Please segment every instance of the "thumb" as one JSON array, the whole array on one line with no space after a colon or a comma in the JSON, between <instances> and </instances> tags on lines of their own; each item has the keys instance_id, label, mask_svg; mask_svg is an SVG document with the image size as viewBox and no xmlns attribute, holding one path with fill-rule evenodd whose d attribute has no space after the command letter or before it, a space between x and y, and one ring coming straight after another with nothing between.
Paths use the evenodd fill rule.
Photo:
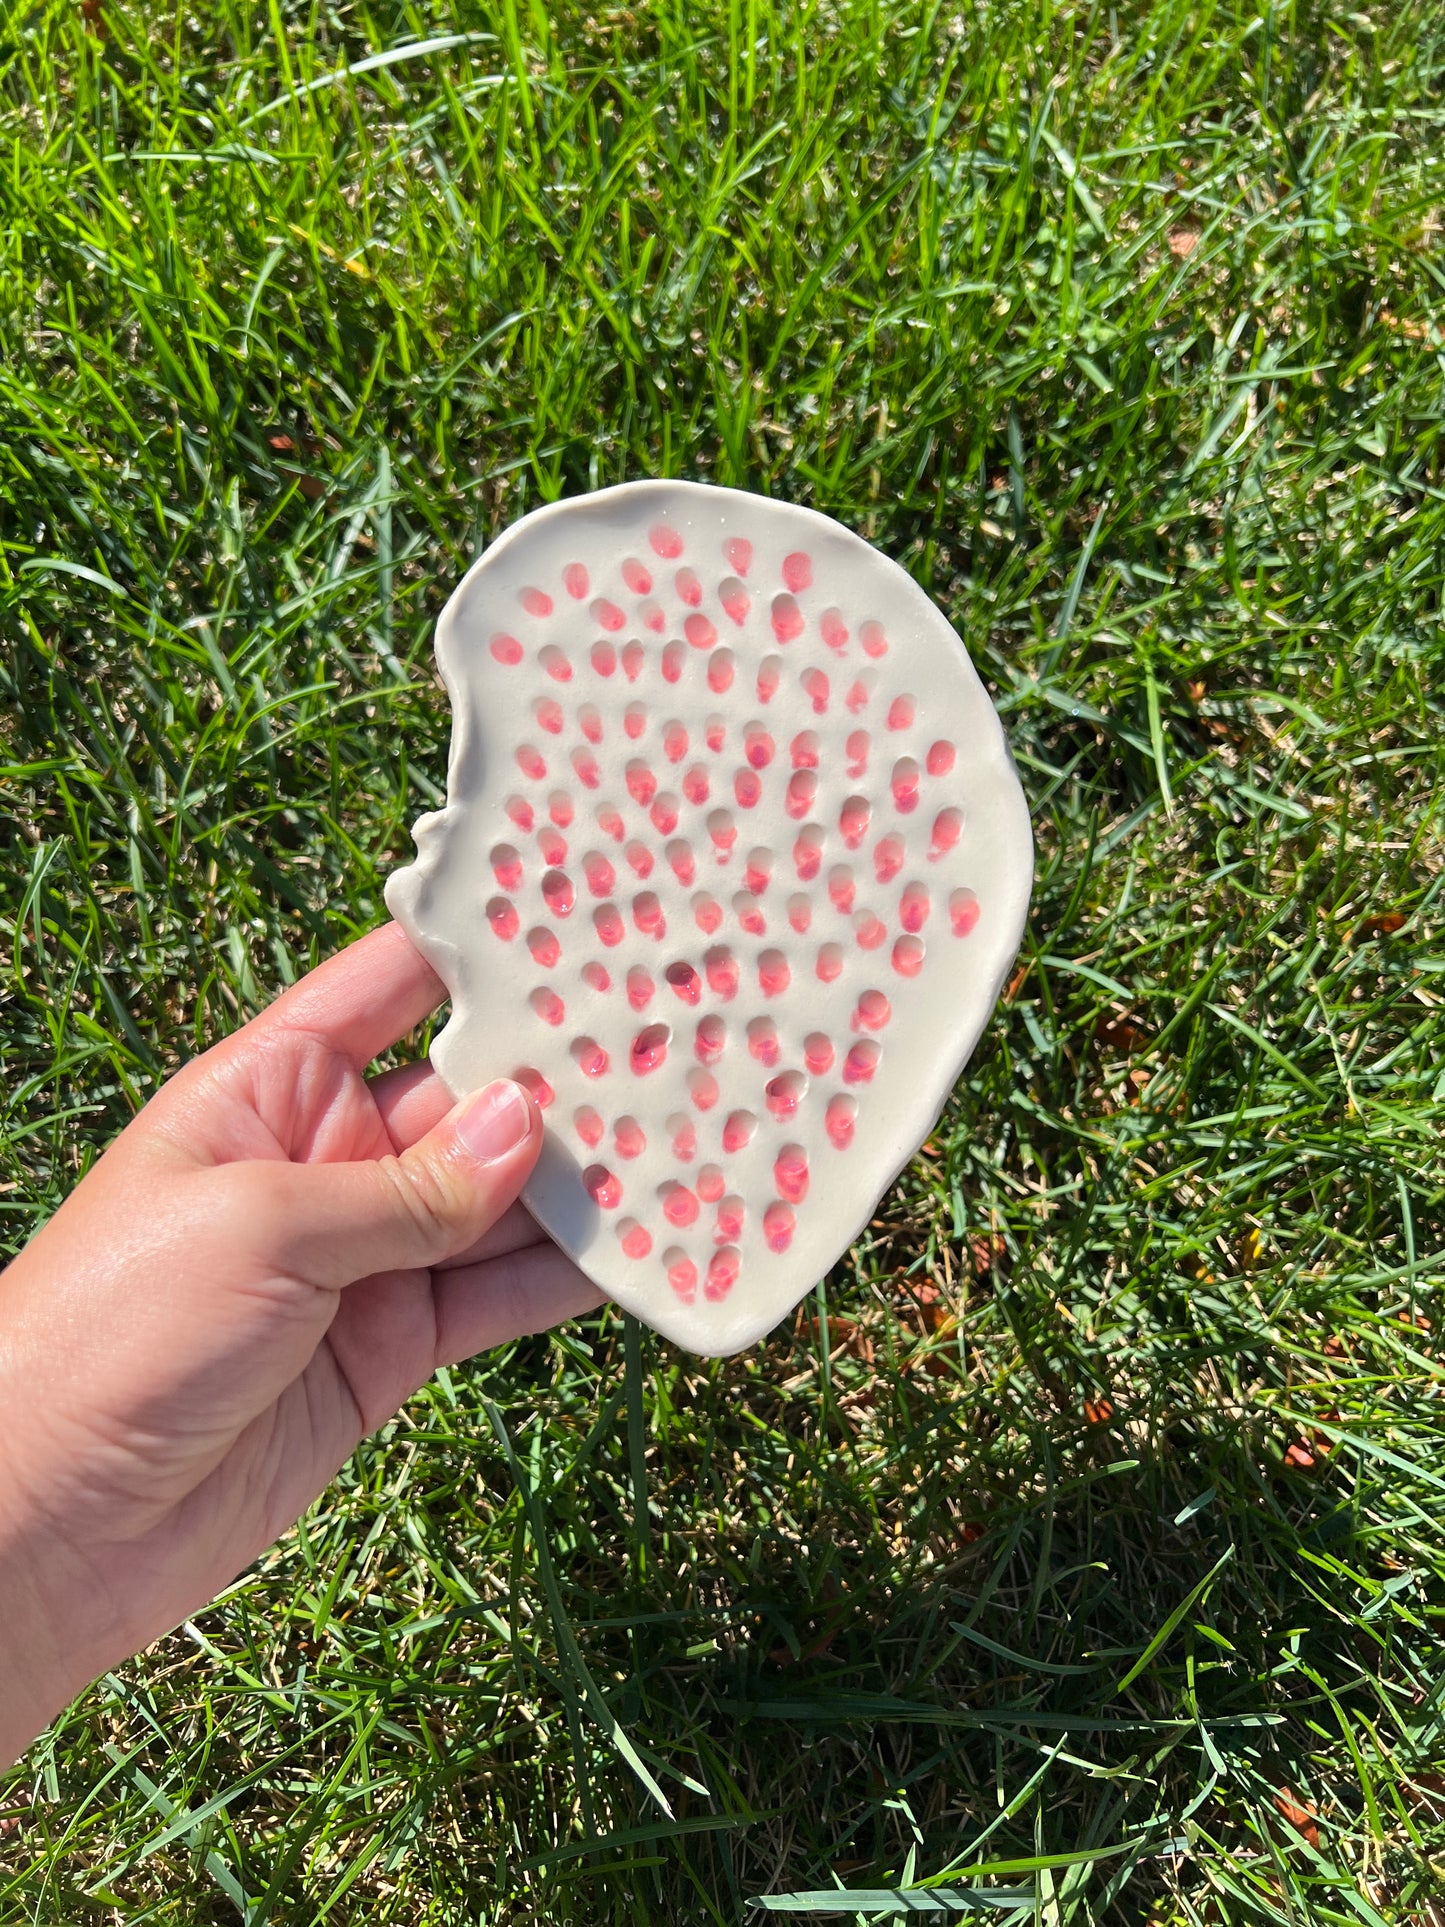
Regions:
<instances>
[{"instance_id":1,"label":"thumb","mask_svg":"<svg viewBox=\"0 0 1445 1927\"><path fill-rule=\"evenodd\" d=\"M267 1194L259 1203L268 1220L265 1241L268 1260L284 1273L323 1288L338 1289L377 1272L430 1268L477 1242L515 1199L535 1163L542 1141L541 1117L529 1095L511 1080L498 1080L459 1102L429 1133L399 1155L354 1162L262 1165L258 1172Z\"/></svg>"}]
</instances>

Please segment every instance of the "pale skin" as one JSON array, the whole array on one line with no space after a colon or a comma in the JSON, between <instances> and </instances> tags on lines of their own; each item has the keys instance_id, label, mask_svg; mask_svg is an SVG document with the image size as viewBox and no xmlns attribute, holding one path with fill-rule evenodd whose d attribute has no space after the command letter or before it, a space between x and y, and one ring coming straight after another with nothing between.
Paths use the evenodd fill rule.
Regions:
<instances>
[{"instance_id":1,"label":"pale skin","mask_svg":"<svg viewBox=\"0 0 1445 1927\"><path fill-rule=\"evenodd\" d=\"M541 1119L526 1092L505 1080L456 1103L424 1064L366 1077L367 1066L438 1007L445 989L397 926L375 930L297 983L260 1016L177 1073L128 1126L0 1280L0 1766L7 1765L88 1682L196 1612L292 1524L368 1434L389 1418L437 1369L598 1305L602 1294L546 1239L516 1199L540 1149Z\"/></svg>"}]
</instances>

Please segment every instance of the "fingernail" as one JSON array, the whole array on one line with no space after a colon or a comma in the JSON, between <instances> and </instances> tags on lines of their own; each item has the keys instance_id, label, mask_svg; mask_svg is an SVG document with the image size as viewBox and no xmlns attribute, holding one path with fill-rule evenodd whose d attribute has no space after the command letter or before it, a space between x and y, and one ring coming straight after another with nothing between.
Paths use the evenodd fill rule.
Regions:
<instances>
[{"instance_id":1,"label":"fingernail","mask_svg":"<svg viewBox=\"0 0 1445 1927\"><path fill-rule=\"evenodd\" d=\"M524 1140L530 1128L530 1112L526 1097L517 1084L509 1080L498 1080L474 1095L460 1113L455 1126L457 1138L478 1162L488 1163L501 1158Z\"/></svg>"}]
</instances>

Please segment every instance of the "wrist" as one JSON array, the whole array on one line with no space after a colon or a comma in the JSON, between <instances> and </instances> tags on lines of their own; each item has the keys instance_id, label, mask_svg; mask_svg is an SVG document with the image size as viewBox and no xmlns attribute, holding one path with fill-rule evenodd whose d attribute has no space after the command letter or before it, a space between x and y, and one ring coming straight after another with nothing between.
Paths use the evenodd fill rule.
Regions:
<instances>
[{"instance_id":1,"label":"wrist","mask_svg":"<svg viewBox=\"0 0 1445 1927\"><path fill-rule=\"evenodd\" d=\"M91 1679L74 1637L77 1600L67 1605L51 1583L55 1575L47 1570L46 1552L37 1535L0 1522L0 1770L14 1763L30 1744Z\"/></svg>"}]
</instances>

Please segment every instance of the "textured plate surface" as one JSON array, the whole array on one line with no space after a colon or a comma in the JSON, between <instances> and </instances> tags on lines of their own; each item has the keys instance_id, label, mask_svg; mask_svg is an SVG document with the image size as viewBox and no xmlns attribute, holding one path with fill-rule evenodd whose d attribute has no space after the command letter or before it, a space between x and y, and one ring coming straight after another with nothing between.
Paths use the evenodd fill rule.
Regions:
<instances>
[{"instance_id":1,"label":"textured plate surface","mask_svg":"<svg viewBox=\"0 0 1445 1927\"><path fill-rule=\"evenodd\" d=\"M547 1137L525 1201L541 1223L607 1293L682 1346L713 1355L739 1350L773 1326L842 1254L930 1129L991 1012L1021 940L1033 873L1029 816L998 719L953 628L905 572L843 527L811 510L700 484L641 481L537 510L505 532L468 573L440 617L435 652L454 710L447 807L416 822L417 861L388 880L387 904L450 988L453 1014L431 1052L437 1072L457 1095L500 1075L519 1076L543 1102Z\"/></svg>"}]
</instances>

